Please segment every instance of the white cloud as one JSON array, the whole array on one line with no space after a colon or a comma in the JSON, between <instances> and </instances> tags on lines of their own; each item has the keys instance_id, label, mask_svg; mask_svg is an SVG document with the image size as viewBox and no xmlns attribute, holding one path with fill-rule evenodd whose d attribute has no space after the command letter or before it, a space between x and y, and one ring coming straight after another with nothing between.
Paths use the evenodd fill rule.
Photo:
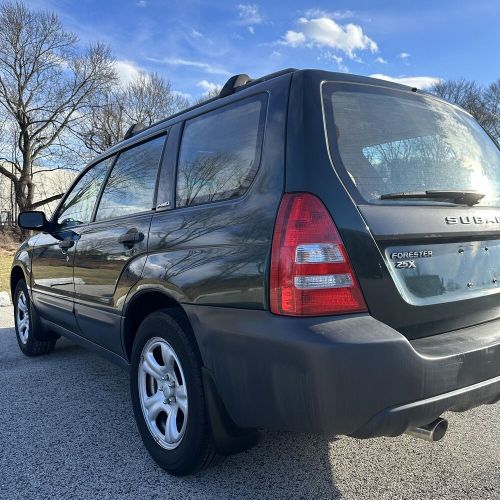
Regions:
<instances>
[{"instance_id":1,"label":"white cloud","mask_svg":"<svg viewBox=\"0 0 500 500\"><path fill-rule=\"evenodd\" d=\"M375 62L382 64L387 64L387 60L386 60L381 57L377 57L375 60Z\"/></svg>"},{"instance_id":2,"label":"white cloud","mask_svg":"<svg viewBox=\"0 0 500 500\"><path fill-rule=\"evenodd\" d=\"M145 0L139 0L136 2L136 6L143 8L147 6L147 1Z\"/></svg>"},{"instance_id":3,"label":"white cloud","mask_svg":"<svg viewBox=\"0 0 500 500\"><path fill-rule=\"evenodd\" d=\"M340 50L353 59L356 57L356 51L361 50L368 50L373 53L378 51L377 43L363 33L361 26L351 23L344 25L339 24L334 20L328 17L320 17L318 18L300 18L298 22L301 31L289 30L284 36L280 43L294 47L303 45L310 46L318 46L331 48Z\"/></svg>"},{"instance_id":4,"label":"white cloud","mask_svg":"<svg viewBox=\"0 0 500 500\"><path fill-rule=\"evenodd\" d=\"M141 70L134 62L127 60L117 60L114 65L115 69L117 73L121 84L126 85L135 79L139 76Z\"/></svg>"},{"instance_id":5,"label":"white cloud","mask_svg":"<svg viewBox=\"0 0 500 500\"><path fill-rule=\"evenodd\" d=\"M343 62L343 58L335 55L332 55L332 59L336 62L339 70L343 72L347 72L349 71L347 67Z\"/></svg>"},{"instance_id":6,"label":"white cloud","mask_svg":"<svg viewBox=\"0 0 500 500\"><path fill-rule=\"evenodd\" d=\"M319 61L325 61L329 63L335 63L335 64L340 72L344 72L345 73L349 72L349 68L345 65L343 57L340 56L330 51L324 51L318 58Z\"/></svg>"},{"instance_id":7,"label":"white cloud","mask_svg":"<svg viewBox=\"0 0 500 500\"><path fill-rule=\"evenodd\" d=\"M210 74L215 74L228 76L232 74L231 73L221 68L212 65L208 63L196 61L188 60L180 58L171 58L161 59L149 58L150 61L155 63L166 64L174 66L184 66L196 68L200 69Z\"/></svg>"},{"instance_id":8,"label":"white cloud","mask_svg":"<svg viewBox=\"0 0 500 500\"><path fill-rule=\"evenodd\" d=\"M323 9L317 8L309 8L304 13L304 17L309 18L319 18L326 17L338 20L342 19L353 18L357 15L351 10L328 11Z\"/></svg>"},{"instance_id":9,"label":"white cloud","mask_svg":"<svg viewBox=\"0 0 500 500\"><path fill-rule=\"evenodd\" d=\"M401 52L397 57L404 60L404 59L408 59L410 56L410 54L405 52Z\"/></svg>"},{"instance_id":10,"label":"white cloud","mask_svg":"<svg viewBox=\"0 0 500 500\"><path fill-rule=\"evenodd\" d=\"M248 26L247 28L249 32L253 35L255 34L255 30L253 26Z\"/></svg>"},{"instance_id":11,"label":"white cloud","mask_svg":"<svg viewBox=\"0 0 500 500\"><path fill-rule=\"evenodd\" d=\"M193 28L191 31L191 36L194 38L201 38L203 37L202 33Z\"/></svg>"},{"instance_id":12,"label":"white cloud","mask_svg":"<svg viewBox=\"0 0 500 500\"><path fill-rule=\"evenodd\" d=\"M285 45L289 45L292 47L296 47L300 45L303 45L306 41L306 37L303 33L290 30L285 34L283 42Z\"/></svg>"},{"instance_id":13,"label":"white cloud","mask_svg":"<svg viewBox=\"0 0 500 500\"><path fill-rule=\"evenodd\" d=\"M211 92L217 91L219 92L222 88L222 86L218 84L211 82L208 81L204 79L198 82L197 85L200 88L204 91L203 95L205 95Z\"/></svg>"},{"instance_id":14,"label":"white cloud","mask_svg":"<svg viewBox=\"0 0 500 500\"><path fill-rule=\"evenodd\" d=\"M393 77L382 74L373 74L369 76L371 77L389 81L405 85L422 89L426 89L431 87L435 84L441 81L441 79L437 77L425 76L403 77Z\"/></svg>"},{"instance_id":15,"label":"white cloud","mask_svg":"<svg viewBox=\"0 0 500 500\"><path fill-rule=\"evenodd\" d=\"M184 92L175 90L172 90L171 93L179 96L190 101L192 99L192 95L189 93Z\"/></svg>"},{"instance_id":16,"label":"white cloud","mask_svg":"<svg viewBox=\"0 0 500 500\"><path fill-rule=\"evenodd\" d=\"M262 24L263 20L258 7L256 4L239 4L237 6L240 24L247 25L251 25Z\"/></svg>"}]
</instances>

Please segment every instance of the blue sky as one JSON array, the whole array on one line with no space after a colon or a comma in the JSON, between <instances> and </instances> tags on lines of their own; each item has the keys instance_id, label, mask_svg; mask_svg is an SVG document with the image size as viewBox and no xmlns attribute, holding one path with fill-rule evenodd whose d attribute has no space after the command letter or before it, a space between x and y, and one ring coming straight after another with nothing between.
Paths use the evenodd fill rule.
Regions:
<instances>
[{"instance_id":1,"label":"blue sky","mask_svg":"<svg viewBox=\"0 0 500 500\"><path fill-rule=\"evenodd\" d=\"M424 89L438 78L446 79L463 77L487 84L500 77L500 0L450 1L359 1L341 2L284 0L239 2L184 0L34 0L27 2L35 8L48 8L58 13L66 27L78 33L82 42L98 39L109 43L118 61L117 69L125 82L141 70L156 71L170 80L175 90L195 98L215 85L223 84L232 73L247 73L254 77L288 67L308 68L312 67L368 75L384 75Z\"/></svg>"}]
</instances>

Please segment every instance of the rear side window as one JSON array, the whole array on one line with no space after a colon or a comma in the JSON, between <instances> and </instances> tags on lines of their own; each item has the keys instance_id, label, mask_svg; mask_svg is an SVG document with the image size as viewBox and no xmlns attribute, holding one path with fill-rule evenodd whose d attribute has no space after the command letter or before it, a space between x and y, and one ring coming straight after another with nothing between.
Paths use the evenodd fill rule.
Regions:
<instances>
[{"instance_id":1,"label":"rear side window","mask_svg":"<svg viewBox=\"0 0 500 500\"><path fill-rule=\"evenodd\" d=\"M85 224L90 222L97 198L109 168L113 162L115 157L111 157L93 166L78 180L65 199L57 214L57 224L63 228Z\"/></svg>"},{"instance_id":2,"label":"rear side window","mask_svg":"<svg viewBox=\"0 0 500 500\"><path fill-rule=\"evenodd\" d=\"M259 167L267 98L263 94L229 105L186 122L180 149L177 177L176 205L180 207L224 200L238 197L244 194L253 181Z\"/></svg>"},{"instance_id":3,"label":"rear side window","mask_svg":"<svg viewBox=\"0 0 500 500\"><path fill-rule=\"evenodd\" d=\"M141 212L152 210L158 169L166 136L162 136L127 150L120 154L109 177L103 192L96 216L96 220L100 221Z\"/></svg>"}]
</instances>

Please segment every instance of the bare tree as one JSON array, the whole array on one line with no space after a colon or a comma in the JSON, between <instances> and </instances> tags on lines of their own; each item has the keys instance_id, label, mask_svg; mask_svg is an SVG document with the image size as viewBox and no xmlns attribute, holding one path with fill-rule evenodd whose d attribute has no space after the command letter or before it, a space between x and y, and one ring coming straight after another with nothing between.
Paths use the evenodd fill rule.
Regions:
<instances>
[{"instance_id":1,"label":"bare tree","mask_svg":"<svg viewBox=\"0 0 500 500\"><path fill-rule=\"evenodd\" d=\"M437 83L431 88L431 92L448 101L461 107L467 111L478 120L479 123L483 123L487 114L483 96L483 90L476 82L463 79L457 80L443 80Z\"/></svg>"},{"instance_id":2,"label":"bare tree","mask_svg":"<svg viewBox=\"0 0 500 500\"><path fill-rule=\"evenodd\" d=\"M188 107L189 103L187 99L180 94L172 90L170 81L162 77L157 73L149 73L141 72L136 79L131 82L125 90L125 114L129 121L137 123L141 123L148 126L181 110Z\"/></svg>"},{"instance_id":3,"label":"bare tree","mask_svg":"<svg viewBox=\"0 0 500 500\"><path fill-rule=\"evenodd\" d=\"M69 186L75 179L79 172L71 169L52 169L48 171L43 172L43 182L39 182L39 178L35 178L34 186L35 198L41 200L53 199L55 195L66 192ZM52 202L47 202L44 206L44 211L47 215L51 215L58 204L56 200ZM34 176L38 173L36 170Z\"/></svg>"},{"instance_id":4,"label":"bare tree","mask_svg":"<svg viewBox=\"0 0 500 500\"><path fill-rule=\"evenodd\" d=\"M25 3L18 1L0 3L0 106L9 134L4 138L0 163L0 174L10 179L14 186L16 203L20 210L30 210L53 200L61 195L54 195L48 199L34 202L34 188L33 179L35 162L51 161L53 169L54 156L62 144L61 139L81 116L88 111L88 107L95 95L104 91L116 78L109 48L99 43L92 44L85 49L79 49L77 35L65 30L56 14L46 11L32 11Z\"/></svg>"},{"instance_id":5,"label":"bare tree","mask_svg":"<svg viewBox=\"0 0 500 500\"><path fill-rule=\"evenodd\" d=\"M486 128L492 137L500 144L500 78L485 88L484 97L485 104L489 117L487 125L486 123Z\"/></svg>"},{"instance_id":6,"label":"bare tree","mask_svg":"<svg viewBox=\"0 0 500 500\"><path fill-rule=\"evenodd\" d=\"M96 98L89 120L83 122L81 135L87 147L95 153L101 153L122 139L128 128L132 125L138 123L148 126L177 112L189 106L188 100L180 94L172 90L170 81L155 73L142 72L125 87L116 86Z\"/></svg>"},{"instance_id":7,"label":"bare tree","mask_svg":"<svg viewBox=\"0 0 500 500\"><path fill-rule=\"evenodd\" d=\"M115 88L110 90L95 98L91 111L86 120L81 122L79 134L87 149L94 154L99 154L118 142L122 140L127 128L127 124L125 118L124 106Z\"/></svg>"},{"instance_id":8,"label":"bare tree","mask_svg":"<svg viewBox=\"0 0 500 500\"><path fill-rule=\"evenodd\" d=\"M197 99L193 100L193 105L196 105L201 104L211 99L219 96L220 92L220 91L222 87L216 87L204 93Z\"/></svg>"}]
</instances>

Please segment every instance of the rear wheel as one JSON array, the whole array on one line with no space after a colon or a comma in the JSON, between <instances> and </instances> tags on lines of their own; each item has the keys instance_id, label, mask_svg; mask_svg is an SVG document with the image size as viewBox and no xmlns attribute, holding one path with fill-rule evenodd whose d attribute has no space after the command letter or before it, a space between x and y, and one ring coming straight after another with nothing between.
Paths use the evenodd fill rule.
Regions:
<instances>
[{"instance_id":1,"label":"rear wheel","mask_svg":"<svg viewBox=\"0 0 500 500\"><path fill-rule=\"evenodd\" d=\"M218 457L213 442L206 410L201 371L201 361L195 345L187 333L189 326L181 313L175 310L165 309L148 315L140 326L132 349L132 364L130 378L131 394L134 412L138 427L145 446L155 461L168 472L175 475L183 475L195 472L211 465Z\"/></svg>"},{"instance_id":2,"label":"rear wheel","mask_svg":"<svg viewBox=\"0 0 500 500\"><path fill-rule=\"evenodd\" d=\"M56 342L56 338L46 338L45 333L41 331L41 327L38 322L33 321L33 317L31 309L31 303L25 280L20 280L17 284L14 294L14 304L15 328L18 344L22 352L28 356L35 356L49 353L54 349Z\"/></svg>"}]
</instances>

